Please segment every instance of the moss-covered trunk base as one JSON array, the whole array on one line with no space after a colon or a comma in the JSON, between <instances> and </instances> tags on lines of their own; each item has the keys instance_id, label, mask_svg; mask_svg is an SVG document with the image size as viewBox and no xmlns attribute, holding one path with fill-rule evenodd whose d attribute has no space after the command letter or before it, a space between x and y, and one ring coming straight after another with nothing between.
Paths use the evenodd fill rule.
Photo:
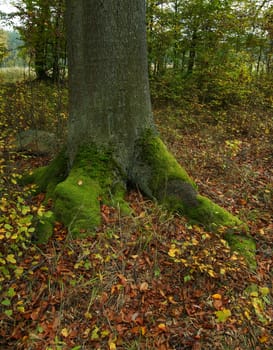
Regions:
<instances>
[{"instance_id":1,"label":"moss-covered trunk base","mask_svg":"<svg viewBox=\"0 0 273 350\"><path fill-rule=\"evenodd\" d=\"M131 212L130 208L124 199L126 191L126 184L125 179L112 157L110 152L103 150L99 150L94 146L83 149L79 151L71 169L68 172L68 161L64 151L58 157L47 166L36 170L33 174L26 177L26 181L36 183L38 192L46 192L46 199L53 199L53 208L55 219L63 223L68 229L70 234L79 237L94 233L101 223L101 204L104 203L119 207L122 213L127 214ZM41 233L37 241L43 241L41 234L45 236L44 227L48 230L48 221L45 225L39 225Z\"/></svg>"},{"instance_id":2,"label":"moss-covered trunk base","mask_svg":"<svg viewBox=\"0 0 273 350\"><path fill-rule=\"evenodd\" d=\"M54 212L56 219L64 223L72 235L79 236L90 234L101 224L101 213L100 208L102 202L119 207L123 213L129 213L130 209L124 198L126 190L126 183L129 181L137 186L144 194L160 203L170 210L177 212L187 217L190 221L203 225L207 230L222 233L228 232L227 239L230 245L244 256L251 267L255 268L255 243L246 235L247 227L241 220L207 198L198 194L197 186L169 152L160 139L152 133L148 133L135 147L135 155L128 173L122 172L122 167L115 162L112 153L107 150L99 150L94 146L83 147L77 154L72 168L68 171L65 153L61 153L48 167L38 169L28 180L37 183L39 191L46 191L48 197L52 197L54 204Z\"/></svg>"}]
</instances>

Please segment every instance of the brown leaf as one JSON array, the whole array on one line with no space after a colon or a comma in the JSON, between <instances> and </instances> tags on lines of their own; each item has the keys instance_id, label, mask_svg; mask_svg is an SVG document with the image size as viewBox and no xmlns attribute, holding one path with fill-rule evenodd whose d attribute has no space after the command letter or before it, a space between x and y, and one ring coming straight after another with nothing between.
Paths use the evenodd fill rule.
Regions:
<instances>
[{"instance_id":1,"label":"brown leaf","mask_svg":"<svg viewBox=\"0 0 273 350\"><path fill-rule=\"evenodd\" d=\"M220 310L222 308L223 304L222 300L214 300L213 303L213 305L215 309Z\"/></svg>"},{"instance_id":2,"label":"brown leaf","mask_svg":"<svg viewBox=\"0 0 273 350\"><path fill-rule=\"evenodd\" d=\"M141 292L147 291L149 288L149 286L147 282L142 282L139 288Z\"/></svg>"}]
</instances>

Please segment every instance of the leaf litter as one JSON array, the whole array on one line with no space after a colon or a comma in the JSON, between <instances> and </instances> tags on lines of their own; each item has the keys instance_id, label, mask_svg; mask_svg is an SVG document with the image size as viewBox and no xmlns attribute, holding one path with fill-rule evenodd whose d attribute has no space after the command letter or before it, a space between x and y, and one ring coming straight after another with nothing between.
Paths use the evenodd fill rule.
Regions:
<instances>
[{"instance_id":1,"label":"leaf litter","mask_svg":"<svg viewBox=\"0 0 273 350\"><path fill-rule=\"evenodd\" d=\"M127 198L134 212L130 217L122 217L117 209L105 205L101 207L103 224L93 236L83 239L73 239L61 223L55 222L54 234L47 245L37 246L31 243L22 255L9 254L6 259L16 267L13 274L2 281L0 344L5 349L145 349L238 349L273 349L272 321L273 315L272 292L272 234L273 230L272 211L272 169L268 168L269 154L268 143L251 140L252 149L246 139L239 143L222 142L223 148L209 138L207 143L198 133L173 138L164 134L164 124L161 120L160 128L170 148L180 161L187 165L202 192L248 222L251 232L257 243L257 272L250 272L244 261L236 252L232 252L220 236L214 235L176 215L168 213L134 190L129 193ZM35 167L48 161L42 157L23 158L23 154L17 154L15 161L19 172L26 167ZM45 196L40 195L31 198L31 205L38 209ZM247 150L244 154L229 152L238 146ZM261 157L257 159L258 149Z\"/></svg>"}]
</instances>

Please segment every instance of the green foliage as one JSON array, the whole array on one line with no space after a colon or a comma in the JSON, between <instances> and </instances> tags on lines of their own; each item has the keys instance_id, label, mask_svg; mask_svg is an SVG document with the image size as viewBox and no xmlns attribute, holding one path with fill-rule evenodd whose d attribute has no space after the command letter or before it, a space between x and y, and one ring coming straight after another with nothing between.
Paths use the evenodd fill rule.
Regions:
<instances>
[{"instance_id":1,"label":"green foliage","mask_svg":"<svg viewBox=\"0 0 273 350\"><path fill-rule=\"evenodd\" d=\"M7 54L8 53L7 40L7 36L5 32L1 29L0 30L0 65L1 63Z\"/></svg>"},{"instance_id":2,"label":"green foliage","mask_svg":"<svg viewBox=\"0 0 273 350\"><path fill-rule=\"evenodd\" d=\"M20 34L23 41L26 52L35 70L37 79L40 80L47 80L49 77L56 81L63 78L65 74L66 56L64 21L64 0L53 1L51 0L27 0L14 3L18 10L16 14L20 19L20 25L18 28Z\"/></svg>"},{"instance_id":3,"label":"green foliage","mask_svg":"<svg viewBox=\"0 0 273 350\"><path fill-rule=\"evenodd\" d=\"M23 189L18 185L18 181L21 177L16 170L13 162L13 158L7 160L1 151L0 162L0 191L1 195L0 204L0 238L1 242L0 257L0 280L2 283L14 278L19 278L25 270L22 267L18 265L18 259L20 260L23 255L25 250L29 248L30 240L35 230L32 224L33 217L35 209L30 206L27 202L28 197L34 192L31 186ZM0 150L3 150L3 146L6 141L4 137L5 133L2 132L0 142ZM11 296L13 290L9 289L8 296Z\"/></svg>"},{"instance_id":4,"label":"green foliage","mask_svg":"<svg viewBox=\"0 0 273 350\"><path fill-rule=\"evenodd\" d=\"M45 130L55 133L60 140L66 135L67 107L68 91L64 88L60 89L57 85L51 83L35 82L30 82L26 84L25 82L20 82L15 84L6 84L1 87L1 92L0 99L2 98L1 102L2 120L9 128L15 132L19 132L28 128L32 129Z\"/></svg>"},{"instance_id":5,"label":"green foliage","mask_svg":"<svg viewBox=\"0 0 273 350\"><path fill-rule=\"evenodd\" d=\"M151 80L152 94L156 100L169 100L179 102L183 99L190 101L194 98L200 103L216 108L232 104L246 104L252 102L254 97L259 91L253 84L262 76L264 81L272 81L272 50L271 39L273 31L271 23L272 13L272 7L267 7L266 3L242 1L239 6L235 0L221 1L186 0L160 1L148 0L147 5L147 25L149 56L149 68Z\"/></svg>"},{"instance_id":6,"label":"green foliage","mask_svg":"<svg viewBox=\"0 0 273 350\"><path fill-rule=\"evenodd\" d=\"M22 40L20 38L18 31L5 31L4 33L7 39L6 41L7 45L7 53L2 63L2 66L12 68L19 67L23 68L26 64L22 56L23 52L22 48L23 44Z\"/></svg>"}]
</instances>

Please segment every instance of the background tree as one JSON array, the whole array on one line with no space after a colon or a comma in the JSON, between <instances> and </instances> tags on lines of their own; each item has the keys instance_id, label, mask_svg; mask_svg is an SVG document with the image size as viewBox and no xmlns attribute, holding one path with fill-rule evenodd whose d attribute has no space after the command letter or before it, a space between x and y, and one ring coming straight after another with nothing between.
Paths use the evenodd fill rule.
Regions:
<instances>
[{"instance_id":1,"label":"background tree","mask_svg":"<svg viewBox=\"0 0 273 350\"><path fill-rule=\"evenodd\" d=\"M270 54L270 42L269 33L266 24L269 18L267 13L272 5L272 1L237 1L231 0L225 1L221 0L215 1L195 0L155 1L147 1L148 25L149 63L152 82L152 92L155 97L180 100L185 98L191 101L195 95L199 103L220 106L245 101L245 99L253 100L252 92L255 87L251 83L257 81L258 75L266 71L266 61Z\"/></svg>"},{"instance_id":2,"label":"background tree","mask_svg":"<svg viewBox=\"0 0 273 350\"><path fill-rule=\"evenodd\" d=\"M25 62L26 61L22 58L24 57L24 53L22 49L23 43L18 32L14 31L5 31L4 34L6 36L7 48L7 53L4 59L3 58L2 66L9 67L20 66L24 66Z\"/></svg>"},{"instance_id":3,"label":"background tree","mask_svg":"<svg viewBox=\"0 0 273 350\"><path fill-rule=\"evenodd\" d=\"M64 0L53 1L51 0L25 0L16 2L15 4L18 10L15 16L19 16L21 25L18 28L20 34L35 70L36 74L38 80L43 80L50 77L56 81L62 76L64 75L64 67L66 64L66 46L64 24Z\"/></svg>"},{"instance_id":4,"label":"background tree","mask_svg":"<svg viewBox=\"0 0 273 350\"><path fill-rule=\"evenodd\" d=\"M7 44L7 35L4 31L0 29L0 63L1 63L7 54L8 53Z\"/></svg>"}]
</instances>

